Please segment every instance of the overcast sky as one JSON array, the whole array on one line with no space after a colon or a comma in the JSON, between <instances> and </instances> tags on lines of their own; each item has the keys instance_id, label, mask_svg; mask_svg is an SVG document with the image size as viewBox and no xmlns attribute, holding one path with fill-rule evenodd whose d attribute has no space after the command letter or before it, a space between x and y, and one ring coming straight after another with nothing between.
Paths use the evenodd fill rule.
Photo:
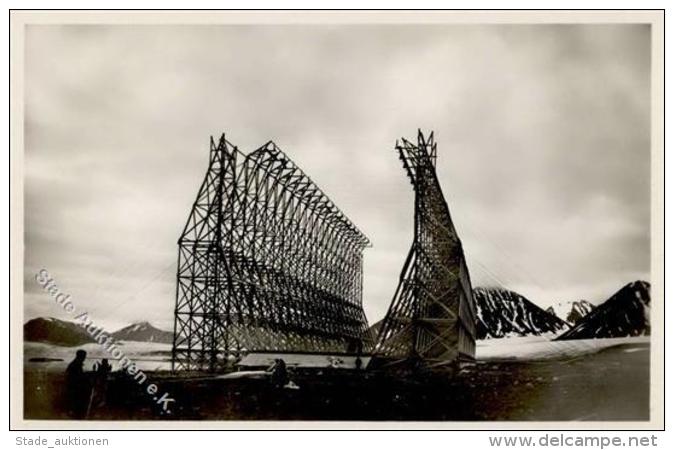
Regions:
<instances>
[{"instance_id":1,"label":"overcast sky","mask_svg":"<svg viewBox=\"0 0 674 450\"><path fill-rule=\"evenodd\" d=\"M223 133L246 153L273 139L324 191L374 243L365 253L363 304L371 324L385 315L412 238L413 191L393 148L397 137L415 138L417 128L435 130L438 147L438 175L464 247L474 286L499 285L517 291L543 307L562 300L602 301L630 280L649 279L650 211L650 28L646 25L529 25L235 26L28 26L26 35L25 102L25 320L35 316L69 317L34 283L34 273L45 267L79 310L88 310L94 321L113 328L141 319L172 328L178 238L207 167L209 136Z\"/></svg>"}]
</instances>

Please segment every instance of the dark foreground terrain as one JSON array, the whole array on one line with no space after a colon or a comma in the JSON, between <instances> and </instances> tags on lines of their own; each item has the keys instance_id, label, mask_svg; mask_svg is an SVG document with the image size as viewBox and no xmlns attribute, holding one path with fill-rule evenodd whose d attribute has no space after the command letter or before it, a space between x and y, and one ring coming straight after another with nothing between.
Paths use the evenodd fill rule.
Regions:
<instances>
[{"instance_id":1,"label":"dark foreground terrain","mask_svg":"<svg viewBox=\"0 0 674 450\"><path fill-rule=\"evenodd\" d=\"M411 380L403 380L387 374L342 372L305 373L297 372L291 376L300 389L275 389L265 380L244 379L232 380L200 378L178 379L165 373L149 374L161 393L168 392L176 401L167 415L135 384L112 374L108 380L106 393L93 400L88 419L99 420L377 420L460 421L486 420L555 421L580 420L649 420L649 345L632 344L614 347L592 354L568 360L513 362L478 362L462 370L460 374L452 378L445 376ZM61 397L63 374L44 370L25 370L25 419L68 419Z\"/></svg>"}]
</instances>

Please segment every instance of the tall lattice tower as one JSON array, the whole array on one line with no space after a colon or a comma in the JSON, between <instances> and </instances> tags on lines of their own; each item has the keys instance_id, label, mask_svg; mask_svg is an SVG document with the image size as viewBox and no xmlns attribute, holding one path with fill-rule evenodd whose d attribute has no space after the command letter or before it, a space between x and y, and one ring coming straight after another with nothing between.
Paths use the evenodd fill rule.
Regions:
<instances>
[{"instance_id":1,"label":"tall lattice tower","mask_svg":"<svg viewBox=\"0 0 674 450\"><path fill-rule=\"evenodd\" d=\"M173 369L218 370L224 368L229 356L252 351L343 353L357 351L367 346L367 322L362 305L362 253L370 242L311 180L271 141L246 156L222 136L217 145L212 138L208 170L179 241L173 353Z\"/></svg>"},{"instance_id":2,"label":"tall lattice tower","mask_svg":"<svg viewBox=\"0 0 674 450\"><path fill-rule=\"evenodd\" d=\"M432 132L427 140L419 130L416 146L405 138L396 143L396 149L414 189L414 238L400 277L400 281L389 309L379 329L374 352L377 357L392 363L412 363L416 367L432 368L449 364L463 358L473 359L475 351L475 310L470 279L466 265L461 243L451 219L450 212L439 183L436 171L437 150Z\"/></svg>"}]
</instances>

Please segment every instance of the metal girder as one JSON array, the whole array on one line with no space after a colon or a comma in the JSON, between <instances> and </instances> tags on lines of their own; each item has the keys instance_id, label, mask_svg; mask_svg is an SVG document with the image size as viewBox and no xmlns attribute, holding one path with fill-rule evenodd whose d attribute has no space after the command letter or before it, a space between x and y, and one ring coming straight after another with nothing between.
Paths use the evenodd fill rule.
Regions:
<instances>
[{"instance_id":1,"label":"metal girder","mask_svg":"<svg viewBox=\"0 0 674 450\"><path fill-rule=\"evenodd\" d=\"M212 138L208 170L179 241L173 353L173 370L219 370L226 366L228 357L248 351L290 351L343 352L362 347L367 335L367 323L362 306L362 252L370 243L358 229L296 165L272 141L245 156L222 135L217 145Z\"/></svg>"}]
</instances>

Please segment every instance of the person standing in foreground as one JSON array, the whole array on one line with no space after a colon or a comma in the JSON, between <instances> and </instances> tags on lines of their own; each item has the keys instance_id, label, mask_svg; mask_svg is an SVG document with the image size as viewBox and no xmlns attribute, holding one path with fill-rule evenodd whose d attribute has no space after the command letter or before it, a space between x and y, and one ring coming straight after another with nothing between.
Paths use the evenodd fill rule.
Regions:
<instances>
[{"instance_id":1,"label":"person standing in foreground","mask_svg":"<svg viewBox=\"0 0 674 450\"><path fill-rule=\"evenodd\" d=\"M85 418L89 402L89 384L87 375L85 374L83 365L86 358L86 351L80 349L76 353L75 359L69 364L66 370L66 385L65 387L66 401L68 413L72 418L79 419Z\"/></svg>"}]
</instances>

